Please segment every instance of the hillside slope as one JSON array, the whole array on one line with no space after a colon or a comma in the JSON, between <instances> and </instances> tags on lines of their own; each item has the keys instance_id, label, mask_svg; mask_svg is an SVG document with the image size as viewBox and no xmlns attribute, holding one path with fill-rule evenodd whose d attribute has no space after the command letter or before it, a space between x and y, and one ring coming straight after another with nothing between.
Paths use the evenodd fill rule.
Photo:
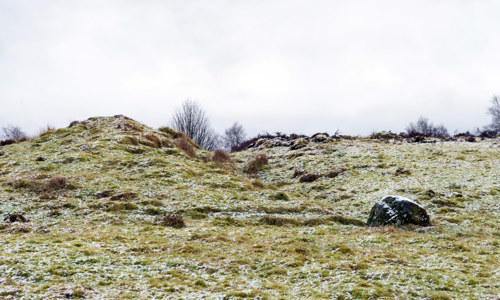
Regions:
<instances>
[{"instance_id":1,"label":"hillside slope","mask_svg":"<svg viewBox=\"0 0 500 300\"><path fill-rule=\"evenodd\" d=\"M0 226L0 296L7 298L190 298L418 298L496 298L500 293L499 255L500 219L500 140L487 140L474 143L458 142L440 142L432 144L412 144L402 141L328 139L298 140L291 144L262 140L248 150L232 154L232 161L219 161L171 128L155 130L123 116L93 118L72 123L70 127L48 132L27 142L0 147L0 212L5 219ZM427 209L434 223L432 227L370 228L363 226L373 204L386 194L398 194L415 200ZM186 226L182 228L165 227L163 215L181 214ZM246 173L259 156L268 160L253 171ZM181 149L194 148L191 154Z\"/></svg>"}]
</instances>

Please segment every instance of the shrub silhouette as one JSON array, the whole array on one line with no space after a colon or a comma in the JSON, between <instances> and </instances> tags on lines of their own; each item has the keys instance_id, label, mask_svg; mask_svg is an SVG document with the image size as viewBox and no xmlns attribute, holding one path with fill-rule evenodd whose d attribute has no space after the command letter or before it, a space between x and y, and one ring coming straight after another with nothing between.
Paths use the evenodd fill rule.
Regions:
<instances>
[{"instance_id":1,"label":"shrub silhouette","mask_svg":"<svg viewBox=\"0 0 500 300\"><path fill-rule=\"evenodd\" d=\"M245 131L241 125L236 122L231 126L231 127L225 130L225 135L223 138L225 148L230 149L228 150L234 151L240 144L244 142L246 138L246 134Z\"/></svg>"},{"instance_id":2,"label":"shrub silhouette","mask_svg":"<svg viewBox=\"0 0 500 300\"><path fill-rule=\"evenodd\" d=\"M490 114L492 119L491 123L487 126L485 131L488 130L495 132L496 134L500 134L500 104L499 99L497 96L493 96L492 101L492 106L488 108L488 114Z\"/></svg>"},{"instance_id":3,"label":"shrub silhouette","mask_svg":"<svg viewBox=\"0 0 500 300\"><path fill-rule=\"evenodd\" d=\"M197 144L203 148L210 151L216 149L219 144L219 137L211 127L210 122L205 112L197 102L188 99L183 102L181 107L174 113L172 120L173 127L177 130L183 132Z\"/></svg>"},{"instance_id":4,"label":"shrub silhouette","mask_svg":"<svg viewBox=\"0 0 500 300\"><path fill-rule=\"evenodd\" d=\"M17 142L20 142L28 140L28 138L26 134L21 128L17 126L10 125L2 128L3 132L3 137L7 140L13 140Z\"/></svg>"},{"instance_id":5,"label":"shrub silhouette","mask_svg":"<svg viewBox=\"0 0 500 300\"><path fill-rule=\"evenodd\" d=\"M448 130L442 125L436 126L426 118L420 117L416 123L410 123L406 129L406 137L410 137L409 138L421 136L426 137L435 137L444 138L449 137Z\"/></svg>"}]
</instances>

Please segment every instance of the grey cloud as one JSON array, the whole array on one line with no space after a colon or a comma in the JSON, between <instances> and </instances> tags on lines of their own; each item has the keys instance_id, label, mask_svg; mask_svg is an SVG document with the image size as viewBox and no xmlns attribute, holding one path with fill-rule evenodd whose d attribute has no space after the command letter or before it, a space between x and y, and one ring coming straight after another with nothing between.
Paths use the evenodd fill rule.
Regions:
<instances>
[{"instance_id":1,"label":"grey cloud","mask_svg":"<svg viewBox=\"0 0 500 300\"><path fill-rule=\"evenodd\" d=\"M390 129L399 131L423 114L436 123L443 123L451 129L468 130L488 123L486 112L490 97L499 92L500 42L496 29L500 27L500 3L496 1L190 1L16 1L0 0L0 125L17 124L33 133L48 123L62 127L75 119L122 113L153 126L166 124L175 108L185 98L195 98L205 107L219 133L236 121L244 125L251 135L264 130L290 132L340 131L353 134L366 134L374 130Z\"/></svg>"}]
</instances>

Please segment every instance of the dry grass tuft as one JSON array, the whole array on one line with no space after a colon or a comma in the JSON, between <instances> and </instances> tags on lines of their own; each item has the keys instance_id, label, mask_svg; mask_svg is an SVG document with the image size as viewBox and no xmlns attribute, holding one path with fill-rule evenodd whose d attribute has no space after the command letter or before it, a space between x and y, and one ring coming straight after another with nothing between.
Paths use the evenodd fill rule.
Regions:
<instances>
[{"instance_id":1,"label":"dry grass tuft","mask_svg":"<svg viewBox=\"0 0 500 300\"><path fill-rule=\"evenodd\" d=\"M346 225L365 226L366 224L365 222L360 220L340 215L336 215L328 217L328 220L341 224Z\"/></svg>"},{"instance_id":2,"label":"dry grass tuft","mask_svg":"<svg viewBox=\"0 0 500 300\"><path fill-rule=\"evenodd\" d=\"M162 142L160 138L154 134L148 133L143 135L142 134L141 144L155 148L161 148L162 146Z\"/></svg>"},{"instance_id":3,"label":"dry grass tuft","mask_svg":"<svg viewBox=\"0 0 500 300\"><path fill-rule=\"evenodd\" d=\"M13 181L8 182L7 184L15 189L22 189L26 188L35 193L44 193L56 191L69 187L69 185L66 178L61 176L55 176L47 180L43 180L43 178L38 179L32 178L17 179Z\"/></svg>"},{"instance_id":4,"label":"dry grass tuft","mask_svg":"<svg viewBox=\"0 0 500 300\"><path fill-rule=\"evenodd\" d=\"M173 138L178 138L183 135L182 133L175 130L169 127L159 127L158 130L169 135Z\"/></svg>"},{"instance_id":5,"label":"dry grass tuft","mask_svg":"<svg viewBox=\"0 0 500 300\"><path fill-rule=\"evenodd\" d=\"M217 163L223 163L230 162L232 161L230 155L226 152L222 150L219 149L214 152L212 159L212 160Z\"/></svg>"},{"instance_id":6,"label":"dry grass tuft","mask_svg":"<svg viewBox=\"0 0 500 300\"><path fill-rule=\"evenodd\" d=\"M264 154L258 154L254 159L250 161L246 168L245 172L248 174L252 175L256 175L260 169L261 170L265 165L268 165L269 163L267 156Z\"/></svg>"},{"instance_id":7,"label":"dry grass tuft","mask_svg":"<svg viewBox=\"0 0 500 300\"><path fill-rule=\"evenodd\" d=\"M300 221L296 219L279 217L273 216L263 216L263 217L259 219L259 222L266 225L279 226L277 227L288 226L300 226L301 222Z\"/></svg>"},{"instance_id":8,"label":"dry grass tuft","mask_svg":"<svg viewBox=\"0 0 500 300\"><path fill-rule=\"evenodd\" d=\"M176 228L182 228L186 226L183 219L181 215L177 214L171 214L173 215L168 215L160 217L157 217L155 221L155 225L159 225L171 227Z\"/></svg>"},{"instance_id":9,"label":"dry grass tuft","mask_svg":"<svg viewBox=\"0 0 500 300\"><path fill-rule=\"evenodd\" d=\"M44 191L47 192L59 190L64 188L68 185L67 182L66 178L61 176L57 176L50 179L49 180L45 185L44 187Z\"/></svg>"},{"instance_id":10,"label":"dry grass tuft","mask_svg":"<svg viewBox=\"0 0 500 300\"><path fill-rule=\"evenodd\" d=\"M178 148L179 148L185 152L189 157L196 158L197 156L195 150L188 137L184 135L183 135L179 137L177 143Z\"/></svg>"},{"instance_id":11,"label":"dry grass tuft","mask_svg":"<svg viewBox=\"0 0 500 300\"><path fill-rule=\"evenodd\" d=\"M45 128L40 129L39 134L38 132L38 136L41 136L46 133L49 132L55 131L56 129L55 127L49 124L47 124Z\"/></svg>"}]
</instances>

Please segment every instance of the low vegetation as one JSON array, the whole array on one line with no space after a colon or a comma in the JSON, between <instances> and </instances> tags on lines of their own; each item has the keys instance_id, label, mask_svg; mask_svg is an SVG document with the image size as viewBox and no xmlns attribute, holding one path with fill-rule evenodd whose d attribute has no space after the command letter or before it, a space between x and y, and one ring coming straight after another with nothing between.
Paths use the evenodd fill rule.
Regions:
<instances>
[{"instance_id":1,"label":"low vegetation","mask_svg":"<svg viewBox=\"0 0 500 300\"><path fill-rule=\"evenodd\" d=\"M500 139L483 139L472 143L465 140L418 143L392 136L353 139L319 134L314 137L275 137L257 140L244 151L210 153L198 147L180 133L167 127L155 130L121 115L74 122L71 127L52 130L30 140L0 147L0 270L0 298L89 298L124 299L201 298L367 299L392 298L437 299L496 299L500 293L499 258L500 219L498 210L500 167ZM366 221L373 205L386 194L396 194L415 200L428 211L433 226L367 227ZM305 174L317 174L315 180L300 180ZM295 139L306 145L292 149Z\"/></svg>"}]
</instances>

